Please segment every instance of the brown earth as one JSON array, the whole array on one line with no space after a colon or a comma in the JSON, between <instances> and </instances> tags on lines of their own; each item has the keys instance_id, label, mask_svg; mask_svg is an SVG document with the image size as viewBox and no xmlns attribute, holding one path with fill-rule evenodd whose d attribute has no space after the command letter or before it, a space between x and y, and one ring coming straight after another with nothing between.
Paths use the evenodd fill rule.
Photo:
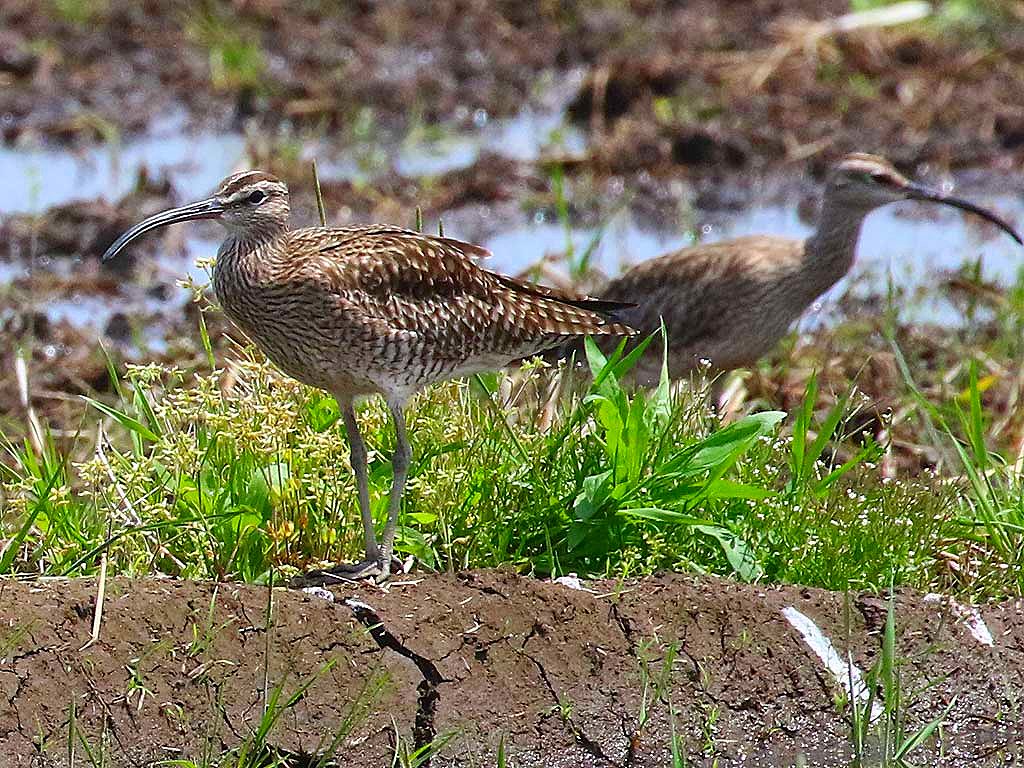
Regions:
<instances>
[{"instance_id":1,"label":"brown earth","mask_svg":"<svg viewBox=\"0 0 1024 768\"><path fill-rule=\"evenodd\" d=\"M129 134L144 131L154 118L183 107L192 123L228 129L252 118L264 131L303 125L333 134L353 128L363 107L382 125L403 128L409 121L471 123L476 109L494 116L513 114L534 95L539 77L579 67L590 73L572 114L591 131L597 164L619 171L680 166L702 173L857 149L884 150L906 162L930 160L979 165L1001 156L1021 158L1024 132L1024 28L1021 3L980 0L970 7L984 14L976 24L942 21L941 11L928 23L838 31L829 23L851 10L848 0L760 0L738 3L631 0L624 2L475 2L303 3L300 8L281 0L248 0L200 6L187 2L6 0L0 13L0 135L6 141L36 135L64 141L103 137L107 125Z\"/></svg>"},{"instance_id":2,"label":"brown earth","mask_svg":"<svg viewBox=\"0 0 1024 768\"><path fill-rule=\"evenodd\" d=\"M500 571L417 577L382 589L366 585L334 588L334 601L290 590L274 590L268 631L266 587L116 579L109 582L99 639L87 648L98 582L89 580L0 583L0 688L8 702L0 711L0 752L5 766L67 765L69 727L96 749L105 738L108 765L136 765L236 746L258 726L267 691L283 690L282 703L308 681L309 691L284 710L267 742L298 766L337 732L347 714L359 710L336 756L346 766L389 765L397 735L407 747L449 733L454 737L432 761L434 766L495 765L499 740L515 766L660 766L670 763L670 705L689 765L789 766L802 754L812 766L845 766L851 762L850 729L837 685L781 613L790 605L809 617L864 670L877 661L887 605L872 595L844 595L794 587L770 588L673 575L634 583L594 582L589 593ZM947 711L942 731L912 755L918 764L950 766L1009 765L1024 758L1024 605L1019 600L981 609L995 644L989 648L971 637L958 608L903 591L896 599L899 663L908 733ZM641 726L645 679L649 720ZM376 706L360 710L375 690Z\"/></svg>"}]
</instances>

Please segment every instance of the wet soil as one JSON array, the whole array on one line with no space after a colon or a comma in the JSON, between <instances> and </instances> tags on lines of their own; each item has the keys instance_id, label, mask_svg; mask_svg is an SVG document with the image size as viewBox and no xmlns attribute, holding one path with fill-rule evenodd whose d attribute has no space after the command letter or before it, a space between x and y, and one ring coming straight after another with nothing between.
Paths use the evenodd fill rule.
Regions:
<instances>
[{"instance_id":1,"label":"wet soil","mask_svg":"<svg viewBox=\"0 0 1024 768\"><path fill-rule=\"evenodd\" d=\"M538 79L582 67L589 74L574 103L572 116L591 133L595 164L618 171L681 166L700 174L859 149L882 150L907 163L934 160L965 165L1020 158L1024 148L1024 119L1016 105L1024 102L1024 25L1014 4L981 4L988 14L976 26L941 19L889 28L840 29L832 22L850 10L847 0L762 0L737 5L702 0L683 4L645 0L616 3L412 2L289 5L278 0L246 0L228 9L215 4L107 2L53 3L46 0L11 0L0 11L0 116L4 141L41 136L62 141L97 138L113 128L125 134L143 131L157 116L184 106L192 123L227 130L251 120L266 132L309 126L335 133L352 130L364 109L384 128L416 121L468 126L481 115L512 115L534 96Z\"/></svg>"},{"instance_id":2,"label":"wet soil","mask_svg":"<svg viewBox=\"0 0 1024 768\"><path fill-rule=\"evenodd\" d=\"M794 587L763 588L716 579L665 576L634 583L588 582L586 591L497 571L410 578L383 589L367 586L333 588L332 601L296 591L274 590L269 613L266 587L116 579L109 582L98 641L89 645L97 583L93 580L0 583L0 684L8 704L0 709L0 744L8 766L65 765L69 727L94 745L106 744L109 765L136 765L236 746L258 726L268 691L283 690L282 702L308 682L309 688L285 709L267 741L294 761L321 748L355 711L337 752L341 765L388 765L397 735L407 747L454 733L432 765L491 765L502 741L514 766L658 766L668 764L673 727L690 765L787 766L803 757L814 766L846 766L852 758L841 688L783 612L795 609L815 623L862 671L878 661L887 603L871 595L844 595ZM914 754L919 764L962 766L1002 765L1024 757L1024 712L1021 708L1024 608L1019 601L983 607L972 634L967 607L905 591L895 599L904 715L908 732L940 716L946 724Z\"/></svg>"}]
</instances>

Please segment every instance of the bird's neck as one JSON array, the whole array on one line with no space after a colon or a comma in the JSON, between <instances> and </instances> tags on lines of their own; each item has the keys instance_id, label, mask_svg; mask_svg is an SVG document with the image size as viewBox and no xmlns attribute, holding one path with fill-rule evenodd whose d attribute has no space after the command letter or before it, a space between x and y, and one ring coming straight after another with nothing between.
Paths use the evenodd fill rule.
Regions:
<instances>
[{"instance_id":1,"label":"bird's neck","mask_svg":"<svg viewBox=\"0 0 1024 768\"><path fill-rule=\"evenodd\" d=\"M278 250L275 246L277 242L285 233L284 228L275 231L259 232L231 232L219 248L214 268L214 288L222 304L233 293L247 290L267 278L273 269L274 255Z\"/></svg>"},{"instance_id":2,"label":"bird's neck","mask_svg":"<svg viewBox=\"0 0 1024 768\"><path fill-rule=\"evenodd\" d=\"M826 195L817 229L813 235L806 240L804 251L804 267L809 279L807 289L814 292L813 300L841 279L849 270L853 263L861 227L870 209L861 210L843 205Z\"/></svg>"}]
</instances>

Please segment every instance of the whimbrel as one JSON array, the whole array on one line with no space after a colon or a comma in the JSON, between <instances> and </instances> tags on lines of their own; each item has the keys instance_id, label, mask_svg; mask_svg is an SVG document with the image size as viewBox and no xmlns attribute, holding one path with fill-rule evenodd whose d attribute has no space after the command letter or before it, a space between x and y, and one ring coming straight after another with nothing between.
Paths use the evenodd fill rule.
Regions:
<instances>
[{"instance_id":1,"label":"whimbrel","mask_svg":"<svg viewBox=\"0 0 1024 768\"><path fill-rule=\"evenodd\" d=\"M638 264L609 284L602 294L607 299L637 302L637 307L623 311L618 319L643 332L657 331L663 318L668 335L670 374L675 378L686 376L705 358L718 371L749 366L768 353L809 305L847 273L852 264L862 223L873 209L901 200L924 200L957 207L988 219L1020 243L1022 239L1009 225L994 214L971 203L908 180L883 158L859 153L847 155L832 168L824 193L821 216L817 231L806 241L763 235L686 248ZM660 344L655 344L634 371L640 383L656 383L660 370Z\"/></svg>"},{"instance_id":2,"label":"whimbrel","mask_svg":"<svg viewBox=\"0 0 1024 768\"><path fill-rule=\"evenodd\" d=\"M299 381L331 393L338 401L348 435L365 540L365 560L354 566L339 566L330 572L356 577L389 575L400 507L411 456L404 415L405 404L414 393L429 383L492 369L584 335L631 335L633 330L613 319L612 314L630 305L575 297L484 269L475 261L489 254L484 248L444 237L434 237L391 226L288 229L289 193L284 183L268 173L253 170L227 177L211 197L150 216L121 235L103 255L104 261L114 257L138 237L165 225L200 219L216 219L227 228L227 237L219 249L212 278L216 296L226 314L279 368ZM366 450L355 415L354 398L383 394L395 425L396 445L386 524L378 547L370 505Z\"/></svg>"}]
</instances>

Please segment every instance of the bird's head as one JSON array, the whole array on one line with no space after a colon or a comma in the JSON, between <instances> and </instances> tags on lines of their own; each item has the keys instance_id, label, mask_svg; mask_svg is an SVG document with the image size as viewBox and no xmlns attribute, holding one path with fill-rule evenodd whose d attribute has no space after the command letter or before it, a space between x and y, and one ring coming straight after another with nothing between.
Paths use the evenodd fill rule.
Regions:
<instances>
[{"instance_id":1,"label":"bird's head","mask_svg":"<svg viewBox=\"0 0 1024 768\"><path fill-rule=\"evenodd\" d=\"M911 180L899 172L889 161L877 156L860 153L854 153L845 156L834 166L828 181L827 196L842 207L866 212L886 204L906 200L922 200L943 204L973 213L993 223L1023 245L1021 237L1009 224L995 214L970 202Z\"/></svg>"},{"instance_id":2,"label":"bird's head","mask_svg":"<svg viewBox=\"0 0 1024 768\"><path fill-rule=\"evenodd\" d=\"M254 170L235 174L225 179L211 196L202 200L155 214L143 220L122 234L107 250L103 256L104 261L111 259L137 238L155 229L175 223L203 219L216 219L234 234L261 237L275 234L286 229L290 210L288 187L270 173Z\"/></svg>"}]
</instances>

